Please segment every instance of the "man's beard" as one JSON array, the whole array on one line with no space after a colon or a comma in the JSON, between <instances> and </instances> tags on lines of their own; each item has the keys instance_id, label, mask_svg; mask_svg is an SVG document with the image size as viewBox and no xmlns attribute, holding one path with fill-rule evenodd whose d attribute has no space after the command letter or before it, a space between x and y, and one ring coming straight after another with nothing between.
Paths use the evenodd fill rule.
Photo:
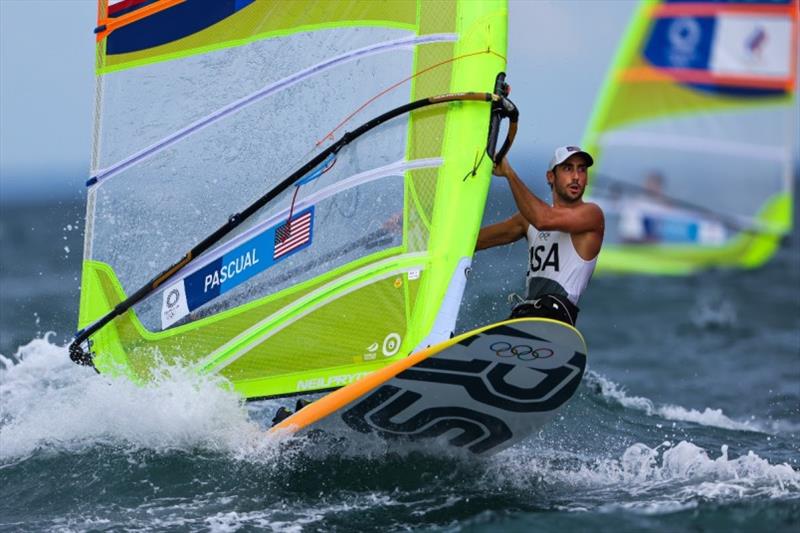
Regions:
<instances>
[{"instance_id":1,"label":"man's beard","mask_svg":"<svg viewBox=\"0 0 800 533\"><path fill-rule=\"evenodd\" d=\"M557 186L553 188L555 194L558 195L559 199L565 203L569 204L578 202L582 198L585 188L581 188L581 189L577 196L573 198L569 195L571 194L568 188L573 183L568 183L563 189Z\"/></svg>"}]
</instances>

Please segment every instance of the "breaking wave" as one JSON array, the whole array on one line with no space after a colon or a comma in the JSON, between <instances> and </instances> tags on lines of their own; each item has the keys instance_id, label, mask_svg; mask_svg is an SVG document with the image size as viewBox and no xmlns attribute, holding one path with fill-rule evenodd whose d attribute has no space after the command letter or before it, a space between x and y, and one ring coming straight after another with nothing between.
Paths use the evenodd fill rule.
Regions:
<instances>
[{"instance_id":1,"label":"breaking wave","mask_svg":"<svg viewBox=\"0 0 800 533\"><path fill-rule=\"evenodd\" d=\"M587 386L601 395L606 401L617 404L625 408L640 411L650 416L657 416L666 420L690 422L705 426L740 431L751 431L765 433L774 433L781 424L769 424L752 420L737 421L728 417L720 408L705 407L702 411L671 404L657 405L650 399L638 396L629 395L622 386L592 371L588 371L584 379Z\"/></svg>"},{"instance_id":2,"label":"breaking wave","mask_svg":"<svg viewBox=\"0 0 800 533\"><path fill-rule=\"evenodd\" d=\"M79 367L69 359L67 347L53 344L48 334L19 348L13 359L0 355L0 441L0 461L18 458L43 449L75 451L96 445L107 445L149 449L159 451L200 448L235 454L256 453L269 447L271 441L265 438L263 428L251 420L241 399L221 377L200 375L180 366L161 366L158 378L152 383L137 385L125 378L98 374L86 367Z\"/></svg>"}]
</instances>

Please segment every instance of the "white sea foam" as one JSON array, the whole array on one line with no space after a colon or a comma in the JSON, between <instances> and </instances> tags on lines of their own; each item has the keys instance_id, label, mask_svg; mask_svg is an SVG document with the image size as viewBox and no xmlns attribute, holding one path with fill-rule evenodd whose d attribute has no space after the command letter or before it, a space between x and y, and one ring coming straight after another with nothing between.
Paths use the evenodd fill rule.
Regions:
<instances>
[{"instance_id":1,"label":"white sea foam","mask_svg":"<svg viewBox=\"0 0 800 533\"><path fill-rule=\"evenodd\" d=\"M213 376L203 376L179 366L163 366L160 378L148 385L136 385L126 378L98 375L89 368L77 366L68 359L67 348L50 343L50 334L21 347L12 359L0 356L0 460L7 461L25 457L37 450L74 450L99 444L158 450L202 448L256 459L274 446L274 439L268 439L260 427L250 419L240 397L228 388L224 379Z\"/></svg>"},{"instance_id":2,"label":"white sea foam","mask_svg":"<svg viewBox=\"0 0 800 533\"><path fill-rule=\"evenodd\" d=\"M617 503L601 505L598 510L602 512L612 512L621 509L629 510L634 513L646 515L656 515L673 513L695 508L699 505L697 501L691 501L679 502L674 500L670 497L661 499L656 499L648 501L641 501Z\"/></svg>"},{"instance_id":3,"label":"white sea foam","mask_svg":"<svg viewBox=\"0 0 800 533\"><path fill-rule=\"evenodd\" d=\"M725 501L753 498L800 498L800 473L787 464L772 464L751 451L733 459L729 458L727 445L721 446L719 455L713 459L707 451L690 442L682 441L674 445L667 441L653 448L641 443L637 443L625 449L618 458L603 459L584 457L567 457L561 452L550 452L539 450L535 453L504 452L495 457L487 471L487 482L519 485L520 486L546 484L549 491L558 491L561 487L571 494L579 494L570 510L586 510L597 504L600 509L623 508L645 514L660 514L691 508L700 500Z\"/></svg>"},{"instance_id":4,"label":"white sea foam","mask_svg":"<svg viewBox=\"0 0 800 533\"><path fill-rule=\"evenodd\" d=\"M366 493L349 498L346 502L328 504L312 507L273 509L261 511L241 512L230 511L217 513L205 519L205 524L210 531L222 533L238 531L245 527L290 533L299 532L309 529L325 529L324 522L327 517L345 514L356 514L377 508L388 508L399 503L385 494Z\"/></svg>"},{"instance_id":5,"label":"white sea foam","mask_svg":"<svg viewBox=\"0 0 800 533\"><path fill-rule=\"evenodd\" d=\"M641 411L650 416L658 416L667 420L691 422L710 427L715 427L732 430L771 433L771 428L766 424L762 424L753 420L737 421L726 416L721 409L707 407L701 411L668 404L657 407L650 399L642 397L629 395L622 386L590 370L586 375L585 380L588 386L598 389L603 397L620 404L624 407Z\"/></svg>"}]
</instances>

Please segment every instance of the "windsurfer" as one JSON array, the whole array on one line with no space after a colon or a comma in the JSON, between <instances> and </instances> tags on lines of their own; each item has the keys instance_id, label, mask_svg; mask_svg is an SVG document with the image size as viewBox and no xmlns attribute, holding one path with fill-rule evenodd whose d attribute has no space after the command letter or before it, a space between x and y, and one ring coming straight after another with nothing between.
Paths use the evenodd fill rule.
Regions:
<instances>
[{"instance_id":1,"label":"windsurfer","mask_svg":"<svg viewBox=\"0 0 800 533\"><path fill-rule=\"evenodd\" d=\"M598 204L582 201L588 178L588 169L593 163L592 156L575 146L564 146L556 149L546 172L546 178L552 192L553 204L549 205L529 190L505 158L495 166L494 174L507 179L519 211L507 220L480 229L476 247L479 250L512 243L524 237L528 240L527 292L524 300L518 296L510 317L536 316L556 319L574 326L579 312L577 304L594 271L604 234L604 215Z\"/></svg>"},{"instance_id":2,"label":"windsurfer","mask_svg":"<svg viewBox=\"0 0 800 533\"><path fill-rule=\"evenodd\" d=\"M681 201L667 196L664 191L665 178L661 172L651 171L646 175L642 187L630 193L619 194L614 202L615 209L619 214L618 232L621 242L628 244L658 244L656 243L719 245L723 244L728 236L725 225L714 217L681 205Z\"/></svg>"}]
</instances>

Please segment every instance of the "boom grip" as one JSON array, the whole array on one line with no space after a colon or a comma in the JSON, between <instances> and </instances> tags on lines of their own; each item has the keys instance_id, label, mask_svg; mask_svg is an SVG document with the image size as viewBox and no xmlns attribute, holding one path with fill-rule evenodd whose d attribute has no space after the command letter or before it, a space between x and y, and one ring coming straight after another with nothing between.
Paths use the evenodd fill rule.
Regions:
<instances>
[{"instance_id":1,"label":"boom grip","mask_svg":"<svg viewBox=\"0 0 800 533\"><path fill-rule=\"evenodd\" d=\"M506 138L500 150L495 155L493 158L494 163L496 164L500 163L507 154L511 147L515 138L517 132L518 126L518 121L510 121L509 128Z\"/></svg>"},{"instance_id":2,"label":"boom grip","mask_svg":"<svg viewBox=\"0 0 800 533\"><path fill-rule=\"evenodd\" d=\"M486 151L494 163L499 163L506 156L512 145L517 132L519 112L515 104L508 99L510 88L505 82L506 73L500 72L496 78L493 101L490 113L490 120ZM496 151L496 147L501 123L504 118L509 119L509 130L499 152Z\"/></svg>"}]
</instances>

